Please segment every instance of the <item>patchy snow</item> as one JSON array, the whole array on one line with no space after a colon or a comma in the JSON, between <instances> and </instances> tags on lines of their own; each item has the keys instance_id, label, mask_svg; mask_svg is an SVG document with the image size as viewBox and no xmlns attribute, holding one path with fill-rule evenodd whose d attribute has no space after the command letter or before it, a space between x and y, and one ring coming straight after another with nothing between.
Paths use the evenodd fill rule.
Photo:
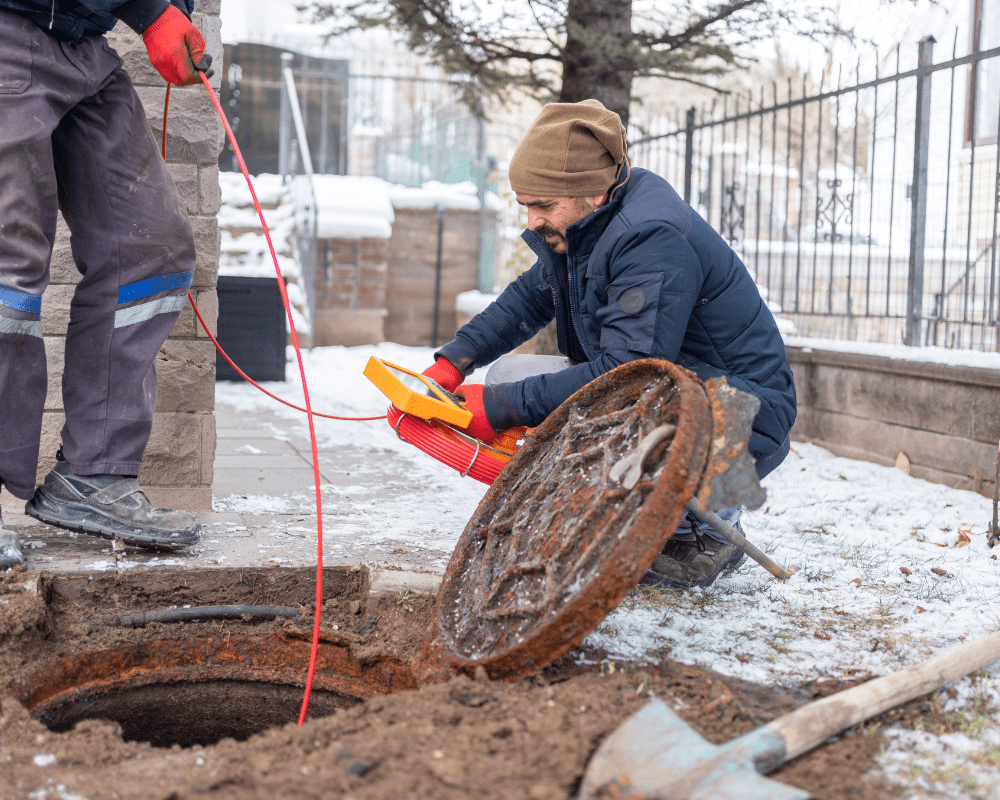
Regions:
<instances>
[{"instance_id":1,"label":"patchy snow","mask_svg":"<svg viewBox=\"0 0 1000 800\"><path fill-rule=\"evenodd\" d=\"M996 353L954 349L939 347L910 347L903 345L894 345L802 337L785 336L786 345L801 347L807 351L811 349L871 355L907 361L930 363L991 369L1000 369L1000 353Z\"/></svg>"},{"instance_id":2,"label":"patchy snow","mask_svg":"<svg viewBox=\"0 0 1000 800\"><path fill-rule=\"evenodd\" d=\"M987 800L1000 800L1000 729L994 720L976 716L974 712L956 721L970 732L938 734L927 731L912 731L892 727L883 732L891 743L879 761L886 777L901 788L897 796L905 800L950 800L954 798L983 798Z\"/></svg>"},{"instance_id":3,"label":"patchy snow","mask_svg":"<svg viewBox=\"0 0 1000 800\"><path fill-rule=\"evenodd\" d=\"M801 568L782 584L750 560L706 590L660 592L644 587L634 590L585 642L616 661L653 662L666 657L713 668L723 674L769 684L794 685L806 680L890 673L1000 628L1000 559L986 546L986 526L992 515L991 501L977 494L919 480L893 468L836 457L822 448L796 441L786 462L763 481L769 497L762 508L742 516L745 534L780 563ZM407 547L451 551L485 489L397 439L385 421L343 422L316 418L319 446L351 448L366 455L352 471L364 478L367 463L390 460L407 480L371 486L324 484L324 514L342 537L330 545L340 555L351 554L351 537L363 536L370 551L402 541ZM955 735L894 731L883 761L886 771L917 797L976 797L974 787L1000 781L1000 732L984 733L970 744ZM433 349L386 345L319 348L304 354L313 407L328 414L359 415L382 414L388 401L361 373L371 354L419 372L431 363ZM248 385L221 383L216 385L218 402L240 409L275 408L299 436L305 431L305 415L275 403ZM1000 664L953 684L955 713L967 713L975 697L987 697L993 710L1000 699ZM216 509L252 514L298 512L312 504L311 491L292 498L234 497L216 501ZM297 370L290 367L288 383L268 383L268 389L290 401L302 403ZM948 770L949 758L976 765L964 784ZM988 725L1000 729L1000 716L992 715ZM922 769L926 784L908 775ZM482 380L483 369L470 380Z\"/></svg>"},{"instance_id":4,"label":"patchy snow","mask_svg":"<svg viewBox=\"0 0 1000 800\"><path fill-rule=\"evenodd\" d=\"M780 583L751 561L705 590L661 593L650 603L641 592L610 615L589 642L623 658L639 659L669 652L672 658L705 664L721 672L750 680L791 684L819 676L844 677L857 673L882 674L908 666L965 640L997 629L1000 613L990 603L1000 589L1000 563L986 545L986 527L992 513L990 500L977 494L919 480L896 469L838 457L810 444L795 443L786 461L762 482L769 494L763 509L742 516L745 534L781 564L801 567L791 579Z\"/></svg>"}]
</instances>

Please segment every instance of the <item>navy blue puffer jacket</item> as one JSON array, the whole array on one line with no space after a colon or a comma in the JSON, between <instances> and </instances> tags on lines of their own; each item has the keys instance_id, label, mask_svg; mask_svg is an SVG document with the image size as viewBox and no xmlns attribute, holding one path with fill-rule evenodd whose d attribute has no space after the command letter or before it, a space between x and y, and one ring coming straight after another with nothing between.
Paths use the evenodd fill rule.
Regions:
<instances>
[{"instance_id":1,"label":"navy blue puffer jacket","mask_svg":"<svg viewBox=\"0 0 1000 800\"><path fill-rule=\"evenodd\" d=\"M636 168L612 201L566 230L567 255L554 254L541 235L529 230L522 236L538 257L536 264L507 287L494 303L458 331L455 339L438 352L463 372L491 362L529 339L555 318L559 350L579 364L562 371L488 388L484 396L487 418L496 431L520 425L536 426L575 390L620 364L645 357L662 358L693 370L702 380L723 375L732 386L755 395L762 402L748 447L756 458L769 456L783 443L796 417L796 400L792 374L779 331L745 266L721 237L660 176Z\"/></svg>"},{"instance_id":2,"label":"navy blue puffer jacket","mask_svg":"<svg viewBox=\"0 0 1000 800\"><path fill-rule=\"evenodd\" d=\"M81 0L0 0L0 9L31 19L51 36L64 41L78 41L85 36L99 35L108 32L120 20L140 34L171 4L166 0ZM174 0L173 4L190 16L193 11L194 0Z\"/></svg>"}]
</instances>

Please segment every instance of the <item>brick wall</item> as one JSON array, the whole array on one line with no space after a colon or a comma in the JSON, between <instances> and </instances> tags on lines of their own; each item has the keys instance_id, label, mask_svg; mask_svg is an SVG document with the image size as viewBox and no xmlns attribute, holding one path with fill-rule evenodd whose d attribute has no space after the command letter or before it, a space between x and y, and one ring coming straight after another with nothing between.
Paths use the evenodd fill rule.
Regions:
<instances>
[{"instance_id":1,"label":"brick wall","mask_svg":"<svg viewBox=\"0 0 1000 800\"><path fill-rule=\"evenodd\" d=\"M214 395L215 352L188 304L157 359L159 389L152 434L139 479L154 505L194 510L211 508L212 484L215 447ZM192 292L206 321L214 326L218 308L215 290L219 256L218 212L220 201L217 164L223 130L203 85L171 90L168 124L167 162L195 231L197 260ZM51 283L43 296L42 317L48 364L48 385L40 453L39 480L53 467L63 421L61 386L64 340L73 290L80 277L70 253L68 228L60 217L51 270ZM157 141L161 138L165 83L150 65L142 40L120 22L107 38L125 61L125 66L141 98ZM199 0L195 20L217 65L223 63L219 16L220 0ZM217 92L221 78L218 71L212 82Z\"/></svg>"},{"instance_id":2,"label":"brick wall","mask_svg":"<svg viewBox=\"0 0 1000 800\"><path fill-rule=\"evenodd\" d=\"M317 246L316 295L315 318L313 328L313 346L376 344L385 340L387 261L388 244L386 239L370 238L336 238L320 239Z\"/></svg>"}]
</instances>

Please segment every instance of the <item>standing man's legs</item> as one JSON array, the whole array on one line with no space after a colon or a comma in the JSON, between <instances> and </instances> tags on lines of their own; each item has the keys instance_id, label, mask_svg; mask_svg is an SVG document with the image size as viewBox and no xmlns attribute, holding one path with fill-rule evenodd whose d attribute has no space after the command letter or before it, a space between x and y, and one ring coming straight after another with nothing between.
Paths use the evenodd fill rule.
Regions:
<instances>
[{"instance_id":1,"label":"standing man's legs","mask_svg":"<svg viewBox=\"0 0 1000 800\"><path fill-rule=\"evenodd\" d=\"M62 432L63 456L27 505L25 512L47 522L145 547L178 550L200 540L200 526L192 514L152 508L136 481L152 426L157 386L155 359L183 307L194 274L195 254L191 224L181 209L176 189L160 156L137 93L102 39L91 53L103 78L96 93L78 103L61 121L52 138L59 192L59 203L70 230L73 258L83 276L74 294L67 333L63 393L66 422Z\"/></svg>"},{"instance_id":2,"label":"standing man's legs","mask_svg":"<svg viewBox=\"0 0 1000 800\"><path fill-rule=\"evenodd\" d=\"M64 457L76 475L137 475L151 430L157 390L155 357L176 321L193 278L195 254L191 224L180 207L177 191L161 158L138 97L123 70L115 68L96 94L80 102L64 117L52 137L60 207L70 229L72 253L82 277L73 296L67 333L63 393L66 422L62 432Z\"/></svg>"},{"instance_id":3,"label":"standing man's legs","mask_svg":"<svg viewBox=\"0 0 1000 800\"><path fill-rule=\"evenodd\" d=\"M103 37L87 37L78 43L57 42L27 20L0 11L1 71L0 102L0 224L4 225L0 257L0 286L7 300L0 310L0 391L0 397L17 432L4 440L0 454L0 480L18 497L32 497L46 382L40 320L40 296L48 280L48 263L55 226L56 198L70 227L74 260L83 275L73 300L67 333L63 393L67 420L63 432L65 456L28 503L25 511L48 522L144 546L173 549L198 542L201 529L193 515L153 509L135 481L150 432L156 396L155 356L178 316L194 267L193 238L135 92ZM23 73L27 64L26 81L8 83L5 78Z\"/></svg>"},{"instance_id":4,"label":"standing man's legs","mask_svg":"<svg viewBox=\"0 0 1000 800\"><path fill-rule=\"evenodd\" d=\"M55 236L57 212L57 182L54 169L51 136L62 115L84 91L80 71L59 57L58 43L30 21L0 9L0 143L0 406L3 410L0 440L0 483L15 496L27 500L34 492L44 403L47 389L46 356L42 337L41 297L49 281L49 261ZM22 563L20 540L0 522L0 569ZM54 91L46 88L48 82L60 88Z\"/></svg>"}]
</instances>

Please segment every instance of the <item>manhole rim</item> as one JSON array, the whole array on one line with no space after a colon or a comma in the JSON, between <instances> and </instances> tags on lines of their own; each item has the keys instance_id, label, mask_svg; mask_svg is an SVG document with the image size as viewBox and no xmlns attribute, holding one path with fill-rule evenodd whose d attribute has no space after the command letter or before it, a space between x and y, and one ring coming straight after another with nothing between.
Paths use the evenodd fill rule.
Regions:
<instances>
[{"instance_id":1,"label":"manhole rim","mask_svg":"<svg viewBox=\"0 0 1000 800\"><path fill-rule=\"evenodd\" d=\"M57 707L89 698L150 686L186 683L204 683L230 680L304 688L310 653L310 640L285 634L228 634L224 635L169 636L80 652L46 663L9 688L9 695L23 704L34 718L39 718ZM354 656L349 643L340 639L322 637L319 646L312 690L330 692L362 701L417 687L410 664L386 654L362 660ZM243 659L247 651L271 651L251 664ZM219 663L204 663L205 656L219 659ZM162 663L173 657L174 663Z\"/></svg>"}]
</instances>

